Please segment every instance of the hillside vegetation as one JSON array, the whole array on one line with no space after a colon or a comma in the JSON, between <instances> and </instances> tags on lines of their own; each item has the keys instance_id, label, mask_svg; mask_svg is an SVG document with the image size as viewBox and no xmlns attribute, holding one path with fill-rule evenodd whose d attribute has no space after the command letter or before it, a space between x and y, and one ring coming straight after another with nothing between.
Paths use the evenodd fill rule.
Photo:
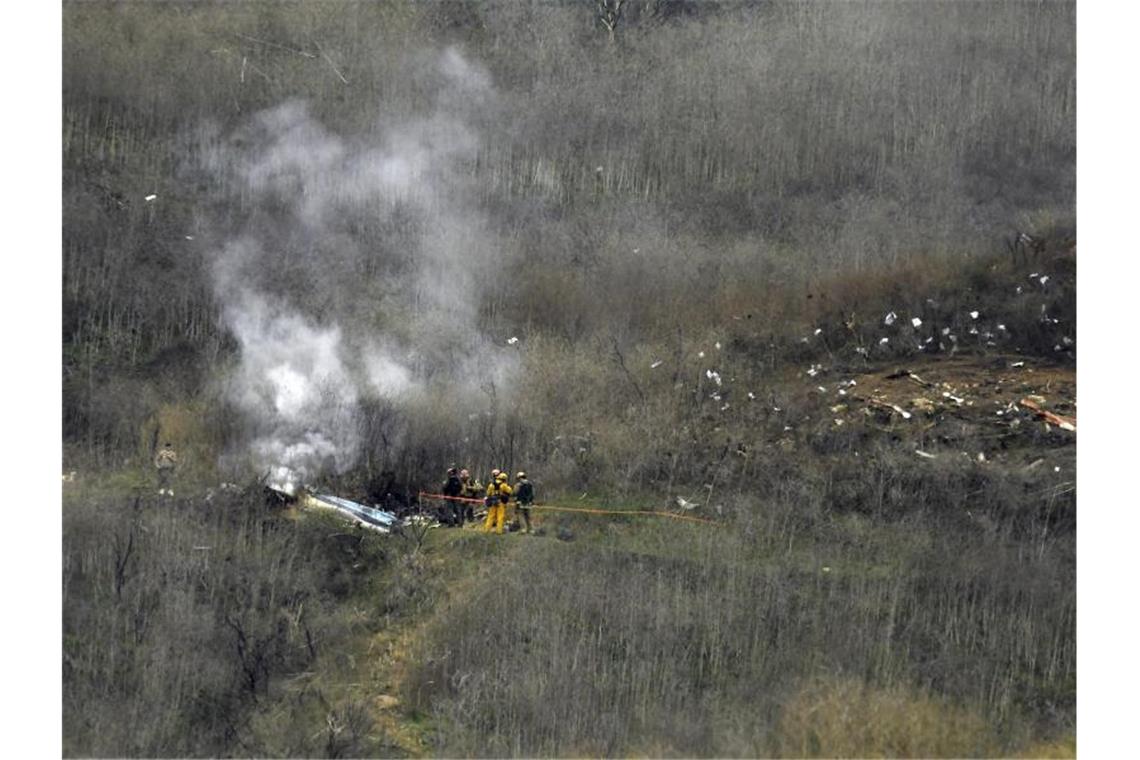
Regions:
<instances>
[{"instance_id":1,"label":"hillside vegetation","mask_svg":"<svg viewBox=\"0 0 1140 760\"><path fill-rule=\"evenodd\" d=\"M69 756L618 756L1072 755L1075 748L1075 359L1076 355L1075 14L1072 3L712 2L629 0L609 31L595 2L420 3L394 0L362 3L65 3L63 18L63 368L64 482L64 753ZM497 536L443 529L384 537L268 500L262 486L281 472L358 501L424 509L449 464L528 471L548 505L675 510L680 496L712 523L681 523L654 517L538 512L545 536ZM179 449L176 497L157 498L150 460L164 440Z\"/></svg>"}]
</instances>

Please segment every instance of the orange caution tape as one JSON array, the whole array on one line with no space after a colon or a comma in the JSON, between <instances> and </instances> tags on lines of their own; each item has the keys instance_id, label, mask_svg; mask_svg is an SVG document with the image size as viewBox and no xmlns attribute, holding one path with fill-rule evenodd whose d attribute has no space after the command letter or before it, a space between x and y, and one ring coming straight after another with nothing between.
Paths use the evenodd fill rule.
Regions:
<instances>
[{"instance_id":1,"label":"orange caution tape","mask_svg":"<svg viewBox=\"0 0 1140 760\"><path fill-rule=\"evenodd\" d=\"M1020 405L1031 410L1039 417L1063 429L1076 432L1076 419L1071 417L1064 417L1044 409L1030 399L1026 398L1019 401Z\"/></svg>"},{"instance_id":2,"label":"orange caution tape","mask_svg":"<svg viewBox=\"0 0 1140 760\"><path fill-rule=\"evenodd\" d=\"M576 512L594 514L635 515L656 516L679 520L711 524L720 524L716 521L706 518L649 510L607 510L591 508L568 507L553 505L542 505L534 504L527 508L539 510L552 511ZM478 503L483 503L482 499L449 496L424 492L419 492L419 498Z\"/></svg>"}]
</instances>

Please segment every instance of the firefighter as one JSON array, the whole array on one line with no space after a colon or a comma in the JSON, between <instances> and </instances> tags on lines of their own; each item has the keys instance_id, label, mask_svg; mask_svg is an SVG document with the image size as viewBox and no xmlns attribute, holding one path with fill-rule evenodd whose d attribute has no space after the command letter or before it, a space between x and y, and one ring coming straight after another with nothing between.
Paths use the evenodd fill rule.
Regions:
<instances>
[{"instance_id":1,"label":"firefighter","mask_svg":"<svg viewBox=\"0 0 1140 760\"><path fill-rule=\"evenodd\" d=\"M464 468L459 472L459 478L461 485L460 496L465 499L475 499L479 498L483 491L482 485L476 480L472 480L468 469ZM473 504L471 501L459 502L462 510L463 520L468 522L474 520L474 513Z\"/></svg>"},{"instance_id":2,"label":"firefighter","mask_svg":"<svg viewBox=\"0 0 1140 760\"><path fill-rule=\"evenodd\" d=\"M500 471L496 469L493 473L494 477L488 484L486 493L487 515L484 525L484 532L490 532L493 526L497 534L502 534L504 525L507 505L510 499L511 491L506 473Z\"/></svg>"},{"instance_id":3,"label":"firefighter","mask_svg":"<svg viewBox=\"0 0 1140 760\"><path fill-rule=\"evenodd\" d=\"M499 513L497 517L497 533L503 534L503 525L509 516L513 522L513 515L508 515L508 509L510 505L513 490L509 482L509 476L507 472L503 471L498 476Z\"/></svg>"},{"instance_id":4,"label":"firefighter","mask_svg":"<svg viewBox=\"0 0 1140 760\"><path fill-rule=\"evenodd\" d=\"M177 455L170 442L166 442L161 450L156 454L154 462L158 477L159 485L159 495L167 495L174 496L171 482L178 463Z\"/></svg>"},{"instance_id":5,"label":"firefighter","mask_svg":"<svg viewBox=\"0 0 1140 760\"><path fill-rule=\"evenodd\" d=\"M516 483L514 489L514 493L516 500L516 511L520 514L525 525L520 532L525 534L533 533L530 515L530 508L534 502L534 493L533 486L527 477L525 472L521 471L516 474Z\"/></svg>"},{"instance_id":6,"label":"firefighter","mask_svg":"<svg viewBox=\"0 0 1140 760\"><path fill-rule=\"evenodd\" d=\"M462 504L456 499L462 494L462 484L457 469L454 465L447 470L447 479L442 489L442 494L447 498L444 505L443 513L448 523L453 526L458 527L462 524Z\"/></svg>"},{"instance_id":7,"label":"firefighter","mask_svg":"<svg viewBox=\"0 0 1140 760\"><path fill-rule=\"evenodd\" d=\"M501 471L497 469L492 469L485 493L484 502L486 509L486 515L484 525L484 532L490 532L497 512L498 498L497 478Z\"/></svg>"}]
</instances>

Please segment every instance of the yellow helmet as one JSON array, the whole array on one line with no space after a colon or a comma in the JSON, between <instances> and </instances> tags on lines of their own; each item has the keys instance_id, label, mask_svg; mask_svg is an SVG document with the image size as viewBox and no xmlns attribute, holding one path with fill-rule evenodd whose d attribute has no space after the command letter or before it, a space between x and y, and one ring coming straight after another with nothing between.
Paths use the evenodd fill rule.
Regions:
<instances>
[{"instance_id":1,"label":"yellow helmet","mask_svg":"<svg viewBox=\"0 0 1140 760\"><path fill-rule=\"evenodd\" d=\"M498 482L505 482L509 479L507 473L503 472L499 472L496 478Z\"/></svg>"}]
</instances>

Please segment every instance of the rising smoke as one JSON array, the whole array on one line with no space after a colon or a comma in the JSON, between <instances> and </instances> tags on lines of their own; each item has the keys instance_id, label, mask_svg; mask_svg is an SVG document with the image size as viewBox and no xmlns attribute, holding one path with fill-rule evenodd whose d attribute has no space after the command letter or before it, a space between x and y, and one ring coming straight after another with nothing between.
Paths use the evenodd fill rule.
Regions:
<instances>
[{"instance_id":1,"label":"rising smoke","mask_svg":"<svg viewBox=\"0 0 1140 760\"><path fill-rule=\"evenodd\" d=\"M481 273L493 270L501 250L472 196L466 168L477 155L481 140L470 118L495 101L488 74L451 48L422 65L436 105L427 115L381 114L368 137L338 136L319 122L305 102L291 101L258 114L227 138L215 141L204 166L239 210L214 261L214 281L227 324L240 346L240 364L231 377L227 395L243 414L248 435L242 454L277 487L289 492L323 474L344 472L355 464L361 451L360 404L366 397L398 404L423 392L428 383L449 386L456 393L471 392L472 367L454 358L457 342L482 354L486 340L475 333L474 323L482 296ZM501 385L511 364L500 361L494 364Z\"/></svg>"}]
</instances>

